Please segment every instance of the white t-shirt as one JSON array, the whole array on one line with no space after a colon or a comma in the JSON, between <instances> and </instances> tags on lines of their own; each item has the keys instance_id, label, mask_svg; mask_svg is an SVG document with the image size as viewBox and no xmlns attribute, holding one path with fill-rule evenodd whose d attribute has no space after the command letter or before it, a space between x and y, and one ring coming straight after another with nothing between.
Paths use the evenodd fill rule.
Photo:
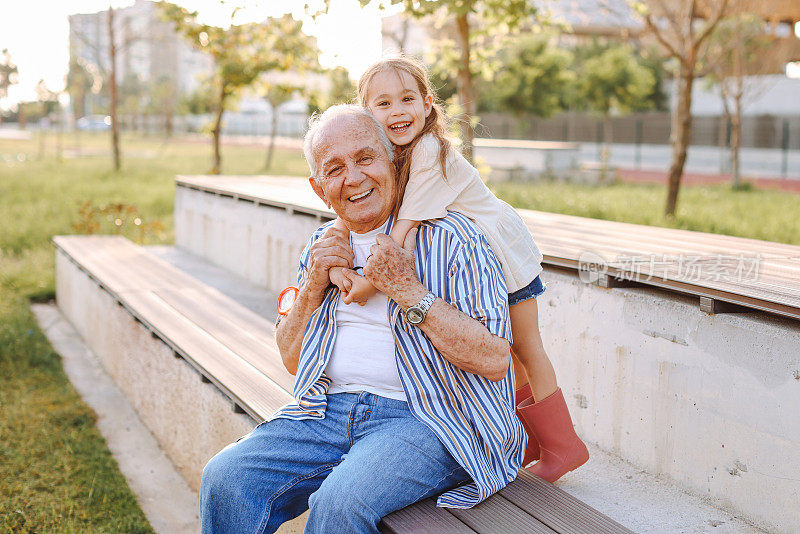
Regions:
<instances>
[{"instance_id":1,"label":"white t-shirt","mask_svg":"<svg viewBox=\"0 0 800 534\"><path fill-rule=\"evenodd\" d=\"M354 392L366 391L384 397L407 401L397 368L395 352L395 340L388 316L388 298L384 293L378 292L368 300L363 307L355 303L347 305L340 298L335 314L337 329L333 352L324 372L332 381L327 393ZM351 243L355 257L354 266L364 266L371 247L376 243L376 235L386 232L384 226L362 235L351 232Z\"/></svg>"}]
</instances>

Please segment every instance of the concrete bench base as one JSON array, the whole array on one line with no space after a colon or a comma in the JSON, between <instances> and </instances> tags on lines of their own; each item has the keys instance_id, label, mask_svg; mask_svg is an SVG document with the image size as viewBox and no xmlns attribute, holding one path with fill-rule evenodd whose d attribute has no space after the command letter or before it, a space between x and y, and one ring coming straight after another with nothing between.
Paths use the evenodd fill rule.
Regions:
<instances>
[{"instance_id":1,"label":"concrete bench base","mask_svg":"<svg viewBox=\"0 0 800 534\"><path fill-rule=\"evenodd\" d=\"M198 491L203 465L220 449L251 430L256 424L248 415L232 413L232 402L216 388L202 381L199 373L173 353L161 340L152 336L150 330L137 321L106 292L61 253L57 252L56 261L58 306L75 327L88 347L97 355L106 371L116 383L177 468L194 490Z\"/></svg>"},{"instance_id":2,"label":"concrete bench base","mask_svg":"<svg viewBox=\"0 0 800 534\"><path fill-rule=\"evenodd\" d=\"M546 349L553 362L580 435L657 476L663 476L754 523L781 532L800 532L797 498L800 493L800 421L794 409L800 402L800 327L797 322L759 313L707 315L697 306L697 300L659 290L642 288L605 288L581 282L576 275L548 267L543 276L548 290L539 300L539 319ZM252 208L235 210L240 201L178 186L175 217L178 245L249 278L252 283L275 290L295 277L296 262L260 264L261 253L245 254L249 245L256 251L280 239L284 250L298 250L309 236L300 227L315 225L314 220L279 207L252 204ZM250 244L233 244L214 229L225 226L227 235L250 235ZM225 259L215 253L204 257L204 250L227 250ZM242 259L238 265L230 266L233 257Z\"/></svg>"},{"instance_id":3,"label":"concrete bench base","mask_svg":"<svg viewBox=\"0 0 800 534\"><path fill-rule=\"evenodd\" d=\"M99 359L104 369L120 389L176 468L195 492L199 491L202 469L210 458L224 447L252 430L258 422L246 414L234 413L230 399L211 384L204 382L200 374L139 322L107 292L60 252L56 251L56 289L59 308L75 328L87 346ZM282 526L279 532L286 534L302 533L306 514Z\"/></svg>"}]
</instances>

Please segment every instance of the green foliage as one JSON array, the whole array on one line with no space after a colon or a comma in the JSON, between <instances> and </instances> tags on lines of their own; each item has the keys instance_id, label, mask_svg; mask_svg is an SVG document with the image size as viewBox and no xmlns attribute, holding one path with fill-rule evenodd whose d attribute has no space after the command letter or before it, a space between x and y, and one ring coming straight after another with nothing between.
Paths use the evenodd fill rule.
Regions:
<instances>
[{"instance_id":1,"label":"green foliage","mask_svg":"<svg viewBox=\"0 0 800 534\"><path fill-rule=\"evenodd\" d=\"M294 20L289 14L277 18L269 17L264 22L235 25L224 28L201 23L197 20L198 14L171 3L161 1L159 5L165 19L174 23L177 29L197 48L211 55L215 64L215 86L225 95L231 95L239 89L250 85L262 73L277 69L284 71L292 69L300 71L314 67L318 53L314 41L302 32L302 22Z\"/></svg>"},{"instance_id":2,"label":"green foliage","mask_svg":"<svg viewBox=\"0 0 800 534\"><path fill-rule=\"evenodd\" d=\"M597 68L597 63L610 63L609 51L620 48L625 51L616 51L621 57L629 53L633 58L637 65L634 70L639 71L643 70L648 71L653 81L649 90L642 89L637 98L628 99L630 106L623 111L641 111L654 110L665 111L669 109L668 96L664 89L667 59L655 48L635 49L629 46L600 40L596 38L572 48L574 61L571 68L576 74L575 83L571 84L565 96L566 107L570 109L583 110L590 109L604 113L591 105L583 79L588 61L591 68Z\"/></svg>"},{"instance_id":3,"label":"green foliage","mask_svg":"<svg viewBox=\"0 0 800 534\"><path fill-rule=\"evenodd\" d=\"M649 49L638 49L638 62L645 68L649 70L655 81L652 89L649 95L645 99L643 107L634 107L632 111L641 111L649 109L657 111L669 111L669 96L664 87L669 70L667 66L670 61L660 53L656 47L650 47Z\"/></svg>"},{"instance_id":4,"label":"green foliage","mask_svg":"<svg viewBox=\"0 0 800 534\"><path fill-rule=\"evenodd\" d=\"M354 102L356 95L356 88L350 77L349 72L343 67L335 67L332 69L328 70L326 74L331 83L328 95L328 106L336 104Z\"/></svg>"},{"instance_id":5,"label":"green foliage","mask_svg":"<svg viewBox=\"0 0 800 534\"><path fill-rule=\"evenodd\" d=\"M84 102L86 96L91 90L95 83L94 78L85 65L84 60L71 57L69 63L69 67L66 80L66 89L70 95L70 99L74 115L77 119L86 115Z\"/></svg>"},{"instance_id":6,"label":"green foliage","mask_svg":"<svg viewBox=\"0 0 800 534\"><path fill-rule=\"evenodd\" d=\"M731 78L740 78L747 74L758 73L760 65L766 63L763 56L775 39L766 31L765 24L758 16L747 13L738 13L722 19L709 36L705 53L701 59L707 88L718 86Z\"/></svg>"},{"instance_id":7,"label":"green foliage","mask_svg":"<svg viewBox=\"0 0 800 534\"><path fill-rule=\"evenodd\" d=\"M655 79L649 70L638 63L632 48L627 45L616 45L608 48L598 55L587 59L578 74L577 94L578 100L586 103L591 110L607 115L612 111L627 112L646 107L650 104L648 98L652 93L655 83Z\"/></svg>"},{"instance_id":8,"label":"green foliage","mask_svg":"<svg viewBox=\"0 0 800 534\"><path fill-rule=\"evenodd\" d=\"M163 1L158 4L164 19L173 23L179 33L183 34L193 46L211 55L215 64L212 82L215 103L216 118L212 131L214 142L214 151L212 173L217 174L221 171L220 140L222 117L229 99L242 89L250 85L263 73L275 70L300 72L317 67L318 52L315 40L302 32L302 22L294 19L288 14L278 18L268 17L264 22L235 25L224 28L198 22L198 13L189 11L184 8L168 2Z\"/></svg>"},{"instance_id":9,"label":"green foliage","mask_svg":"<svg viewBox=\"0 0 800 534\"><path fill-rule=\"evenodd\" d=\"M214 98L212 92L213 88L210 80L206 80L198 85L194 91L182 95L179 104L179 112L199 115L212 113L214 105Z\"/></svg>"},{"instance_id":10,"label":"green foliage","mask_svg":"<svg viewBox=\"0 0 800 534\"><path fill-rule=\"evenodd\" d=\"M548 117L564 109L563 97L574 78L574 73L569 69L573 58L568 51L548 46L548 37L544 35L526 34L513 39L510 45L502 51L499 56L502 67L492 81L481 83L479 110L492 111L504 111L514 113L526 112L543 117Z\"/></svg>"}]
</instances>

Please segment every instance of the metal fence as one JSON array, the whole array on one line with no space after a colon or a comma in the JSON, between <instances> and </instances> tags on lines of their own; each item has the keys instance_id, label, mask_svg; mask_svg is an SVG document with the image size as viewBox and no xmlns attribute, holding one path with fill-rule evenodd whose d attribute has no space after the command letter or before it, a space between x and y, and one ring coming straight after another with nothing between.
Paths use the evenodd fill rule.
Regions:
<instances>
[{"instance_id":1,"label":"metal fence","mask_svg":"<svg viewBox=\"0 0 800 534\"><path fill-rule=\"evenodd\" d=\"M480 137L599 143L603 141L603 118L594 115L573 113L567 113L547 119L530 116L514 116L496 113L485 113L480 115L480 121L476 133ZM800 116L788 116L759 115L744 117L742 125L742 147L792 150L800 149ZM611 142L626 144L651 144L660 145L669 144L670 130L670 114L666 112L640 113L611 118ZM693 118L691 144L697 146L709 146L722 147L727 146L730 133L730 125L724 116L699 116Z\"/></svg>"}]
</instances>

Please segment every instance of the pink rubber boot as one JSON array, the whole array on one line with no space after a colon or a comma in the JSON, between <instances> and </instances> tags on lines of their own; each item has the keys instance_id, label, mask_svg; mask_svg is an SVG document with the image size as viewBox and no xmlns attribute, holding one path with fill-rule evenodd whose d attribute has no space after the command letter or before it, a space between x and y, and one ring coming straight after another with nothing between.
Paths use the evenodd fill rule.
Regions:
<instances>
[{"instance_id":1,"label":"pink rubber boot","mask_svg":"<svg viewBox=\"0 0 800 534\"><path fill-rule=\"evenodd\" d=\"M567 406L560 388L546 398L535 403L532 397L519 403L517 407L517 412L523 422L527 423L526 429L530 435L535 435L540 447L540 460L527 470L552 483L568 472L581 466L589 459L588 449L575 432Z\"/></svg>"}]
</instances>

